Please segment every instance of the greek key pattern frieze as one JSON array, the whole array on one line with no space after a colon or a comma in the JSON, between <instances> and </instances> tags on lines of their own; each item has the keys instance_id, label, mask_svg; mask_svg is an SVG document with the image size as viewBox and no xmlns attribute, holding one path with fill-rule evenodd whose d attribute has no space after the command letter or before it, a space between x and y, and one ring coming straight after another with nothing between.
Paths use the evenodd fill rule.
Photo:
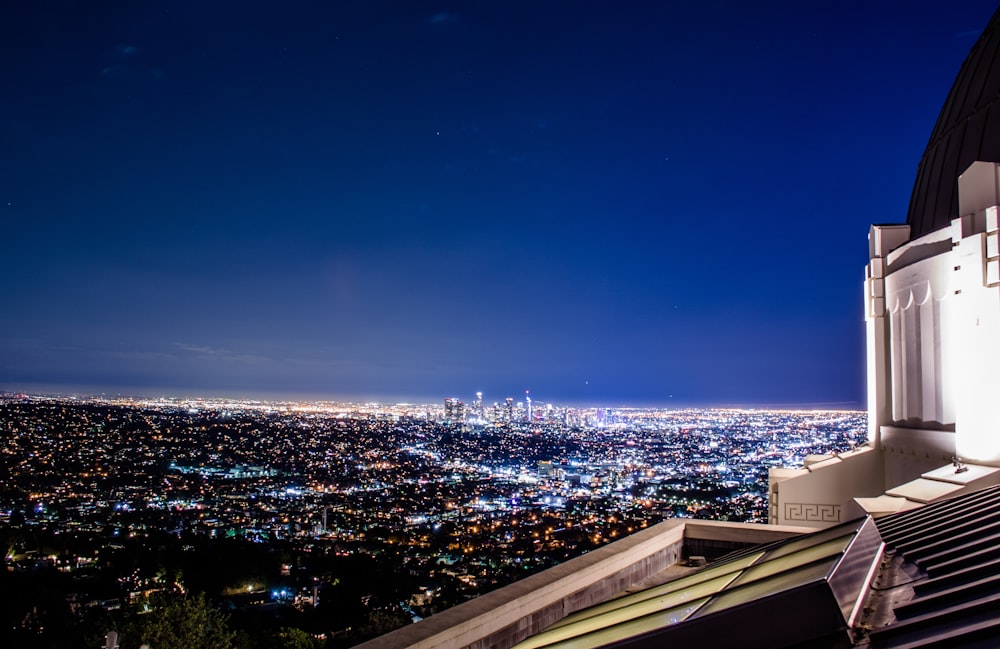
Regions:
<instances>
[{"instance_id":1,"label":"greek key pattern frieze","mask_svg":"<svg viewBox=\"0 0 1000 649\"><path fill-rule=\"evenodd\" d=\"M809 503L784 503L785 519L791 521L826 522L839 522L841 519L841 509L840 505L821 504Z\"/></svg>"}]
</instances>

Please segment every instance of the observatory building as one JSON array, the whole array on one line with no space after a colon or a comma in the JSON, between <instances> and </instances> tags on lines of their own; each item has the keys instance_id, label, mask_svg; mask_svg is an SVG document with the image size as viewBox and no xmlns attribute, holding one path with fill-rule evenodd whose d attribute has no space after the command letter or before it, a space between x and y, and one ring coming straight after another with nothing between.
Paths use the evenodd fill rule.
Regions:
<instances>
[{"instance_id":1,"label":"observatory building","mask_svg":"<svg viewBox=\"0 0 1000 649\"><path fill-rule=\"evenodd\" d=\"M842 455L808 457L804 467L770 471L769 526L674 518L362 645L366 649L426 648L447 649L563 649L687 646L803 649L947 647L996 647L1000 636L1000 371L1000 161L1000 14L998 10L966 60L950 92L920 163L905 225L872 225L864 284L869 423L868 444Z\"/></svg>"},{"instance_id":2,"label":"observatory building","mask_svg":"<svg viewBox=\"0 0 1000 649\"><path fill-rule=\"evenodd\" d=\"M919 165L905 225L872 225L869 234L869 262L865 268L864 295L866 325L869 445L843 455L810 457L803 468L770 471L769 521L822 527L867 513L878 514L898 511L1000 482L1000 350L1000 164L1000 20L996 14L966 59L949 93Z\"/></svg>"}]
</instances>

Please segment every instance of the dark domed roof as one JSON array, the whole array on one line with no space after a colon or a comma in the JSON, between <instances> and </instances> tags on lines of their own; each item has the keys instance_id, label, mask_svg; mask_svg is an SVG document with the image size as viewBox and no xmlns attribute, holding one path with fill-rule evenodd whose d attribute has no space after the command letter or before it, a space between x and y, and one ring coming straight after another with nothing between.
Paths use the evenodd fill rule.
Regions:
<instances>
[{"instance_id":1,"label":"dark domed roof","mask_svg":"<svg viewBox=\"0 0 1000 649\"><path fill-rule=\"evenodd\" d=\"M948 225L958 214L957 177L976 160L1000 163L1000 11L998 9L963 64L945 102L919 165L906 223L911 226L911 239Z\"/></svg>"}]
</instances>

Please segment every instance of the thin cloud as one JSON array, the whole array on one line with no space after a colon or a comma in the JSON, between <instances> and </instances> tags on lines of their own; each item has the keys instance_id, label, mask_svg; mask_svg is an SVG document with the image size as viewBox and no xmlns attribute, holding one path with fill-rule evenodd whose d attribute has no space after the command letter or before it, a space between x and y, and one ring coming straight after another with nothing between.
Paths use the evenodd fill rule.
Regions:
<instances>
[{"instance_id":1,"label":"thin cloud","mask_svg":"<svg viewBox=\"0 0 1000 649\"><path fill-rule=\"evenodd\" d=\"M186 344L184 343L174 343L175 347L181 350L201 355L224 355L229 353L227 350L206 346Z\"/></svg>"},{"instance_id":2,"label":"thin cloud","mask_svg":"<svg viewBox=\"0 0 1000 649\"><path fill-rule=\"evenodd\" d=\"M274 359L264 356L234 352L230 350L203 345L197 345L175 342L174 346L178 349L203 359L209 359L226 362L230 362L251 363L255 364L264 363L274 363Z\"/></svg>"}]
</instances>

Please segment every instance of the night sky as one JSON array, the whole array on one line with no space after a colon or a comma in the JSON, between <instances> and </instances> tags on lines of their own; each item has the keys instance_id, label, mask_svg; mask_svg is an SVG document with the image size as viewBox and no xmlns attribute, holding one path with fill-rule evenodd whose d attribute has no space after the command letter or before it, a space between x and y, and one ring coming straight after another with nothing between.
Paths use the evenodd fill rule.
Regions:
<instances>
[{"instance_id":1,"label":"night sky","mask_svg":"<svg viewBox=\"0 0 1000 649\"><path fill-rule=\"evenodd\" d=\"M864 406L863 276L869 223L903 222L918 161L956 72L996 7L992 2L691 2L534 0L251 2L53 2L13 0L0 9L0 390L441 401L445 396L493 401L530 392L535 401L600 405L817 405Z\"/></svg>"}]
</instances>

